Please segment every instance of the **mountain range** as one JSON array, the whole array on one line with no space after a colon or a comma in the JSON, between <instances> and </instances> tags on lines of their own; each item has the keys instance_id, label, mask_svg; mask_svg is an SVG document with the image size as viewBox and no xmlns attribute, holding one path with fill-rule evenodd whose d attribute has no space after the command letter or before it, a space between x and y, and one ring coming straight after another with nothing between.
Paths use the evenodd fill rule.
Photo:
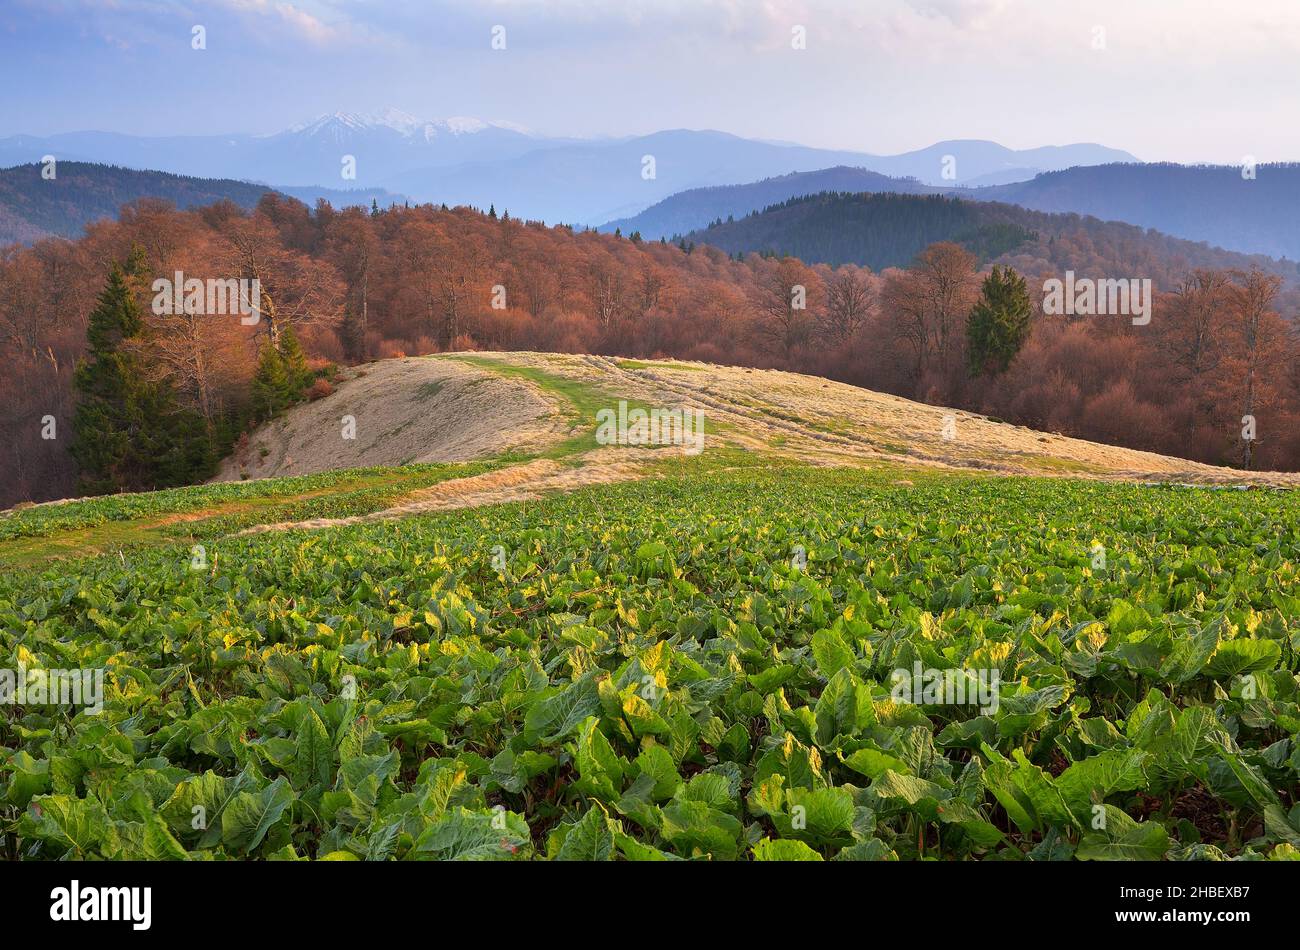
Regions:
<instances>
[{"instance_id":1,"label":"mountain range","mask_svg":"<svg viewBox=\"0 0 1300 950\"><path fill-rule=\"evenodd\" d=\"M938 193L942 190L914 179L893 178L859 167L837 166L809 172L787 174L750 183L689 189L670 196L634 216L610 221L597 229L604 232L640 233L643 238L652 240L683 235L718 221L741 217L793 198L825 192L928 194Z\"/></svg>"},{"instance_id":2,"label":"mountain range","mask_svg":"<svg viewBox=\"0 0 1300 950\"><path fill-rule=\"evenodd\" d=\"M1240 166L1153 164L1110 164L1043 173L1028 181L956 192L980 200L1008 202L1039 211L1086 214L1105 220L1118 220L1236 251L1300 260L1300 228L1296 227L1300 204L1300 164L1267 164L1244 170Z\"/></svg>"},{"instance_id":3,"label":"mountain range","mask_svg":"<svg viewBox=\"0 0 1300 950\"><path fill-rule=\"evenodd\" d=\"M1066 271L1151 278L1158 289L1172 290L1192 268L1249 269L1253 266L1280 276L1293 287L1300 283L1300 271L1292 262L1281 262L1259 255L1248 256L1131 225L1072 214L1038 212L1009 204L944 196L829 192L797 197L735 220L719 222L685 236L684 241L711 245L732 254L757 253L796 257L807 263L867 265L875 270L909 265L925 247L944 240L962 244L983 263L1007 263L1025 275L1058 274Z\"/></svg>"},{"instance_id":4,"label":"mountain range","mask_svg":"<svg viewBox=\"0 0 1300 950\"><path fill-rule=\"evenodd\" d=\"M624 138L580 139L539 135L513 124L461 117L428 121L390 108L375 115L335 112L272 134L140 137L106 132L74 132L42 137L18 135L0 139L0 167L41 161L48 154L62 160L96 162L203 177L245 180L276 187L383 188L421 201L509 208L515 216L593 225L634 214L679 191L846 165L935 185L992 185L1078 165L1137 160L1129 153L1091 143L1019 150L980 140L947 141L893 156L753 140L712 130L671 130Z\"/></svg>"},{"instance_id":5,"label":"mountain range","mask_svg":"<svg viewBox=\"0 0 1300 950\"><path fill-rule=\"evenodd\" d=\"M31 241L48 234L75 236L84 224L143 194L177 195L183 208L196 196L218 193L243 203L239 184L280 191L311 204L322 197L336 204L431 202L508 210L514 217L590 225L653 239L681 235L805 195L829 192L940 194L1119 221L1240 252L1300 260L1300 230L1294 227L1295 209L1300 206L1300 165L1262 165L1247 174L1235 167L1141 164L1129 153L1089 143L1018 150L981 140L952 140L898 155L880 155L756 140L711 130L672 130L628 138L578 139L540 135L511 123L459 117L429 121L392 109L375 115L335 112L268 135L138 137L100 131L0 138L0 167L55 156L65 170L80 161L167 172L189 182L115 176L113 190L80 177L71 183L88 190L84 204L69 199L70 190L19 194L24 171L0 172L8 189L0 203L0 241ZM355 167L356 177L344 177L345 167Z\"/></svg>"},{"instance_id":6,"label":"mountain range","mask_svg":"<svg viewBox=\"0 0 1300 950\"><path fill-rule=\"evenodd\" d=\"M694 189L678 193L633 216L609 221L600 230L639 233L646 239L684 235L722 219L739 218L790 199L826 192L941 194L977 201L997 201L1039 211L1077 214L1154 229L1190 241L1198 241L1245 254L1262 254L1281 259L1300 260L1300 231L1294 224L1300 204L1300 164L1261 164L1245 176L1241 167L1119 163L1073 168L1039 174L1030 180L996 186L943 188L910 179L889 178L861 168L836 167L730 186Z\"/></svg>"}]
</instances>

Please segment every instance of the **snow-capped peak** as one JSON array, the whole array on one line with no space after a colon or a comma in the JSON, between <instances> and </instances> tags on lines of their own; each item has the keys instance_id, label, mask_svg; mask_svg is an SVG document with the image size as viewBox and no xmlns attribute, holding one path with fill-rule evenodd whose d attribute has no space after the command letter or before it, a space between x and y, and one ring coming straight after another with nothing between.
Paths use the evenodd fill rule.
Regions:
<instances>
[{"instance_id":1,"label":"snow-capped peak","mask_svg":"<svg viewBox=\"0 0 1300 950\"><path fill-rule=\"evenodd\" d=\"M323 115L285 130L285 134L320 135L343 139L355 134L387 129L407 138L422 138L427 141L444 134L455 136L475 134L492 128L496 128L528 134L522 127L511 123L487 121L473 117L457 116L444 119L424 120L403 111L390 107L381 112L368 114L341 112Z\"/></svg>"},{"instance_id":2,"label":"snow-capped peak","mask_svg":"<svg viewBox=\"0 0 1300 950\"><path fill-rule=\"evenodd\" d=\"M479 132L489 127L489 123L479 119L471 117L456 116L447 118L440 123L454 134L466 134Z\"/></svg>"}]
</instances>

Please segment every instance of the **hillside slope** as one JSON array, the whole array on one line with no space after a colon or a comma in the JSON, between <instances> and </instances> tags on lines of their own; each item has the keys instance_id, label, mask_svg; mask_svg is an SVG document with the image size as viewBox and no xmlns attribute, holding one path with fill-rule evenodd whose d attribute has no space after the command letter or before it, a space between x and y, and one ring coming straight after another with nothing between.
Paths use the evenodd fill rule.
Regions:
<instances>
[{"instance_id":1,"label":"hillside slope","mask_svg":"<svg viewBox=\"0 0 1300 950\"><path fill-rule=\"evenodd\" d=\"M60 160L54 167L55 178L43 178L41 164L21 165L0 170L0 245L14 242L29 243L48 236L77 238L91 221L116 217L121 206L144 196L165 199L182 209L209 205L225 199L249 210L272 188L240 181L196 178L160 172L132 170L113 166Z\"/></svg>"},{"instance_id":2,"label":"hillside slope","mask_svg":"<svg viewBox=\"0 0 1300 950\"><path fill-rule=\"evenodd\" d=\"M254 477L278 477L369 466L398 466L416 463L468 461L508 450L525 450L543 445L559 434L559 412L553 400L521 381L503 378L464 363L447 360L407 359L382 361L344 372L346 380L335 394L301 406L257 430L246 449L225 460L214 482Z\"/></svg>"},{"instance_id":3,"label":"hillside slope","mask_svg":"<svg viewBox=\"0 0 1300 950\"><path fill-rule=\"evenodd\" d=\"M587 487L777 467L791 473L847 468L900 486L931 477L1054 477L1089 482L1285 488L1300 487L1300 473L1244 472L1036 431L970 413L917 403L812 376L707 364L537 353L456 353L382 361L355 368L332 396L301 406L252 433L247 447L209 485L22 506L0 514L0 568L36 564L59 558L294 528L327 528L514 501L533 501ZM703 413L703 442L650 445L598 438L600 412L620 413L620 409L695 409ZM345 437L347 416L353 420L355 439Z\"/></svg>"},{"instance_id":4,"label":"hillside slope","mask_svg":"<svg viewBox=\"0 0 1300 950\"><path fill-rule=\"evenodd\" d=\"M260 183L228 179L191 177L153 170L138 170L111 165L59 160L54 167L55 178L44 178L41 164L27 164L0 169L0 246L10 243L31 244L46 237L80 238L86 226L96 221L116 218L122 205L143 198L159 198L170 202L180 209L198 208L228 199L245 210L254 208L264 195L277 191L313 206L321 198L337 209L355 205L370 208L372 201L383 207L406 200L403 196L381 189L337 189L318 187L273 188Z\"/></svg>"},{"instance_id":5,"label":"hillside slope","mask_svg":"<svg viewBox=\"0 0 1300 950\"><path fill-rule=\"evenodd\" d=\"M899 464L1015 475L1064 475L1113 480L1300 485L1300 474L1249 473L1032 430L963 411L937 407L808 375L689 362L628 360L590 355L484 352L379 361L353 372L332 396L298 407L253 433L246 458L227 460L218 479L301 475L352 467L469 460L509 452L562 454L574 463L607 459L619 449L599 445L595 437L598 412L617 409L620 401L647 408L699 408L706 419L705 453L734 449L825 465ZM354 416L358 438L342 439L339 419ZM623 452L628 457L662 454L660 449Z\"/></svg>"}]
</instances>

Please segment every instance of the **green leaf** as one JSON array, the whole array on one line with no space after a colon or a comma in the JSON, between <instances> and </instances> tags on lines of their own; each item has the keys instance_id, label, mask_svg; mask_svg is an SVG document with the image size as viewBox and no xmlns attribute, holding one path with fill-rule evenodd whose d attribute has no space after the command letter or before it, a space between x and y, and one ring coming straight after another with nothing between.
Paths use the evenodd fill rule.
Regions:
<instances>
[{"instance_id":1,"label":"green leaf","mask_svg":"<svg viewBox=\"0 0 1300 950\"><path fill-rule=\"evenodd\" d=\"M229 849L236 852L250 853L258 847L272 826L282 817L293 801L293 793L285 779L279 778L260 792L241 792L235 795L221 813L222 842Z\"/></svg>"},{"instance_id":2,"label":"green leaf","mask_svg":"<svg viewBox=\"0 0 1300 950\"><path fill-rule=\"evenodd\" d=\"M22 818L21 831L26 836L44 841L69 852L72 857L82 859L94 855L100 846L112 833L108 817L102 805L96 799L79 799L64 795L47 795L33 798Z\"/></svg>"},{"instance_id":3,"label":"green leaf","mask_svg":"<svg viewBox=\"0 0 1300 950\"><path fill-rule=\"evenodd\" d=\"M333 777L333 750L328 733L316 712L309 709L300 722L296 743L296 750L291 780L295 788L304 788L314 785L330 787Z\"/></svg>"},{"instance_id":4,"label":"green leaf","mask_svg":"<svg viewBox=\"0 0 1300 950\"><path fill-rule=\"evenodd\" d=\"M1166 829L1157 822L1136 823L1125 831L1112 835L1102 832L1091 832L1083 836L1076 851L1076 857L1081 860L1112 860L1153 861L1161 859L1169 848L1170 840Z\"/></svg>"},{"instance_id":5,"label":"green leaf","mask_svg":"<svg viewBox=\"0 0 1300 950\"><path fill-rule=\"evenodd\" d=\"M822 856L805 843L797 840L764 838L753 847L752 852L754 861L823 861Z\"/></svg>"},{"instance_id":6,"label":"green leaf","mask_svg":"<svg viewBox=\"0 0 1300 950\"><path fill-rule=\"evenodd\" d=\"M615 753L609 742L599 728L599 720L592 715L583 723L576 741L576 751L575 760L580 780L577 784L579 790L610 804L617 800L622 789L625 770L625 761Z\"/></svg>"},{"instance_id":7,"label":"green leaf","mask_svg":"<svg viewBox=\"0 0 1300 950\"><path fill-rule=\"evenodd\" d=\"M1134 749L1112 749L1075 762L1064 770L1055 780L1055 786L1074 815L1086 814L1094 802L1100 802L1115 792L1147 788L1148 782L1145 767L1150 757L1146 752Z\"/></svg>"},{"instance_id":8,"label":"green leaf","mask_svg":"<svg viewBox=\"0 0 1300 950\"><path fill-rule=\"evenodd\" d=\"M1202 671L1205 675L1218 679L1249 673L1274 669L1280 660L1282 651L1279 643L1272 640L1236 639L1223 642L1205 664Z\"/></svg>"},{"instance_id":9,"label":"green leaf","mask_svg":"<svg viewBox=\"0 0 1300 950\"><path fill-rule=\"evenodd\" d=\"M905 762L889 754L873 748L862 748L847 755L841 754L841 760L845 766L871 779L879 779L887 770L903 775L910 774L911 769Z\"/></svg>"},{"instance_id":10,"label":"green leaf","mask_svg":"<svg viewBox=\"0 0 1300 950\"><path fill-rule=\"evenodd\" d=\"M582 819L569 829L555 859L562 861L604 861L611 860L614 848L615 825L598 805L592 805Z\"/></svg>"},{"instance_id":11,"label":"green leaf","mask_svg":"<svg viewBox=\"0 0 1300 950\"><path fill-rule=\"evenodd\" d=\"M662 836L682 855L707 854L718 860L733 860L738 855L743 827L737 819L702 802L675 800L662 808L663 816Z\"/></svg>"},{"instance_id":12,"label":"green leaf","mask_svg":"<svg viewBox=\"0 0 1300 950\"><path fill-rule=\"evenodd\" d=\"M21 809L26 807L33 797L50 791L49 761L44 759L37 760L27 752L19 748L0 768L11 773L5 793L5 799L8 803Z\"/></svg>"},{"instance_id":13,"label":"green leaf","mask_svg":"<svg viewBox=\"0 0 1300 950\"><path fill-rule=\"evenodd\" d=\"M459 807L447 813L418 837L416 851L439 860L509 860L525 856L526 846L531 839L527 824L522 817L502 809L479 811Z\"/></svg>"},{"instance_id":14,"label":"green leaf","mask_svg":"<svg viewBox=\"0 0 1300 950\"><path fill-rule=\"evenodd\" d=\"M872 721L874 709L869 689L855 677L850 669L842 668L831 679L818 699L814 708L817 726L816 744L823 749L836 748L843 739L853 738Z\"/></svg>"},{"instance_id":15,"label":"green leaf","mask_svg":"<svg viewBox=\"0 0 1300 950\"><path fill-rule=\"evenodd\" d=\"M819 672L824 679L829 680L843 669L853 667L856 658L853 651L838 633L829 629L822 629L813 634L811 644L812 652Z\"/></svg>"},{"instance_id":16,"label":"green leaf","mask_svg":"<svg viewBox=\"0 0 1300 950\"><path fill-rule=\"evenodd\" d=\"M551 697L531 704L525 716L523 737L525 742L531 745L538 743L552 744L566 737L589 717L596 715L601 710L594 673L589 673L570 683L567 687Z\"/></svg>"}]
</instances>

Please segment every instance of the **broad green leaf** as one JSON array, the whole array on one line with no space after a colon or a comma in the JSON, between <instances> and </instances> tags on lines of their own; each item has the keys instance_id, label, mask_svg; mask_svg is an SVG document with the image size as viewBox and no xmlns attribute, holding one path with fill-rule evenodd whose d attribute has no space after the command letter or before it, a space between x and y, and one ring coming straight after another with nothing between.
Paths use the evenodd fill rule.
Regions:
<instances>
[{"instance_id":1,"label":"broad green leaf","mask_svg":"<svg viewBox=\"0 0 1300 950\"><path fill-rule=\"evenodd\" d=\"M260 845L270 828L282 817L293 801L293 792L284 778L280 778L259 792L241 792L235 795L221 812L222 843L233 852L250 853Z\"/></svg>"},{"instance_id":2,"label":"broad green leaf","mask_svg":"<svg viewBox=\"0 0 1300 950\"><path fill-rule=\"evenodd\" d=\"M824 860L820 854L803 842L797 840L764 838L753 847L752 852L754 861L820 861Z\"/></svg>"}]
</instances>

